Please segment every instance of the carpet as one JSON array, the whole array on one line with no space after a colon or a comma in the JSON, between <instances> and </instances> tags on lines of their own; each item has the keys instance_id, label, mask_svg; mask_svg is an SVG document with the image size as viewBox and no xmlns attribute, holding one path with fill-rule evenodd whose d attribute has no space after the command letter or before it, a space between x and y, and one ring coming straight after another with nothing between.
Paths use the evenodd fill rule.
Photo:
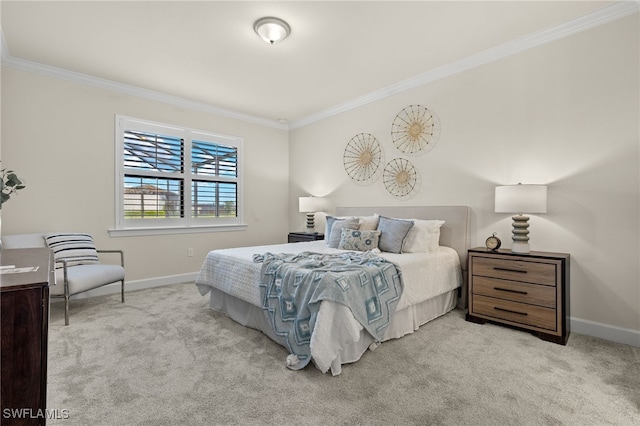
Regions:
<instances>
[{"instance_id":1,"label":"carpet","mask_svg":"<svg viewBox=\"0 0 640 426\"><path fill-rule=\"evenodd\" d=\"M52 301L50 313L47 408L66 415L48 421L49 425L471 425L640 425L640 348L620 344L572 333L566 346L545 342L528 333L492 324L478 325L464 321L464 313L456 309L403 338L384 343L374 351L365 353L359 362L344 366L341 376L324 375L311 364L299 372L285 368L286 351L258 331L246 328L207 308L208 298L200 296L193 282L126 293L127 303L120 303L118 294L71 301L70 326L64 326L64 304Z\"/></svg>"}]
</instances>

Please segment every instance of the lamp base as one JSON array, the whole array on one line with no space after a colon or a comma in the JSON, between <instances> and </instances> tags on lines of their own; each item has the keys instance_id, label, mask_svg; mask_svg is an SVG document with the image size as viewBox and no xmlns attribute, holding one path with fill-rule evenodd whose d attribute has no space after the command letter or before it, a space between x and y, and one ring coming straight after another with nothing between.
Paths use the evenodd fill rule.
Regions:
<instances>
[{"instance_id":1,"label":"lamp base","mask_svg":"<svg viewBox=\"0 0 640 426\"><path fill-rule=\"evenodd\" d=\"M513 242L511 250L514 253L518 253L525 254L530 253L530 247L528 243Z\"/></svg>"},{"instance_id":2,"label":"lamp base","mask_svg":"<svg viewBox=\"0 0 640 426\"><path fill-rule=\"evenodd\" d=\"M310 212L306 213L306 232L309 233L315 233L315 225L314 221L315 217L315 213L312 212L308 213Z\"/></svg>"},{"instance_id":3,"label":"lamp base","mask_svg":"<svg viewBox=\"0 0 640 426\"><path fill-rule=\"evenodd\" d=\"M511 251L515 253L529 253L530 251L528 233L529 235L528 226L529 217L521 214L512 217L513 221L512 227L513 225L512 238L513 242Z\"/></svg>"}]
</instances>

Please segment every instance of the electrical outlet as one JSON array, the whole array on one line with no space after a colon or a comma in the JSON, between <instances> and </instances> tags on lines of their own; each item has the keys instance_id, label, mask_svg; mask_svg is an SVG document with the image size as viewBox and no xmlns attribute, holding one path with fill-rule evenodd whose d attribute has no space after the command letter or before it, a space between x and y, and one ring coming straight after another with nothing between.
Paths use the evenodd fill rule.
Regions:
<instances>
[{"instance_id":1,"label":"electrical outlet","mask_svg":"<svg viewBox=\"0 0 640 426\"><path fill-rule=\"evenodd\" d=\"M187 251L187 256L189 257L193 257L194 255L194 249L192 248L188 248Z\"/></svg>"}]
</instances>

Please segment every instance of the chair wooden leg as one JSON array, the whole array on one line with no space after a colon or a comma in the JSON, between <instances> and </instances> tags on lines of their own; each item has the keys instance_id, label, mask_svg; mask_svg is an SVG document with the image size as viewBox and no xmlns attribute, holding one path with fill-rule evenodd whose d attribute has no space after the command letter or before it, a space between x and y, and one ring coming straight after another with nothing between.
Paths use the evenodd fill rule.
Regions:
<instances>
[{"instance_id":1,"label":"chair wooden leg","mask_svg":"<svg viewBox=\"0 0 640 426\"><path fill-rule=\"evenodd\" d=\"M121 300L123 304L125 301L124 284L124 280L122 280L121 283Z\"/></svg>"}]
</instances>

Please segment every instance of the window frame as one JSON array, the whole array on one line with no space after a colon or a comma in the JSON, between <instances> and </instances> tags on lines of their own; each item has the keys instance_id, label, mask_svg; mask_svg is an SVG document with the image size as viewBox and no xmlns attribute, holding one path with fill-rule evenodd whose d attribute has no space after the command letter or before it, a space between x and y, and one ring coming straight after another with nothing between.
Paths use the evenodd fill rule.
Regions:
<instances>
[{"instance_id":1,"label":"window frame","mask_svg":"<svg viewBox=\"0 0 640 426\"><path fill-rule=\"evenodd\" d=\"M243 195L243 138L232 136L120 115L115 115L115 122L115 229L108 230L111 236L138 235L149 235L173 233L185 233L238 230L246 228L243 219L244 202ZM185 212L181 217L172 218L134 219L125 217L125 178L127 174L160 179L180 179L183 186L183 194L180 207ZM125 166L124 147L126 130L144 132L181 138L183 167L181 171L167 173L155 170L129 169ZM236 217L201 217L193 216L192 181L200 181L236 183ZM199 175L192 172L192 142L195 141L235 147L237 151L236 166L236 177L213 175Z\"/></svg>"}]
</instances>

